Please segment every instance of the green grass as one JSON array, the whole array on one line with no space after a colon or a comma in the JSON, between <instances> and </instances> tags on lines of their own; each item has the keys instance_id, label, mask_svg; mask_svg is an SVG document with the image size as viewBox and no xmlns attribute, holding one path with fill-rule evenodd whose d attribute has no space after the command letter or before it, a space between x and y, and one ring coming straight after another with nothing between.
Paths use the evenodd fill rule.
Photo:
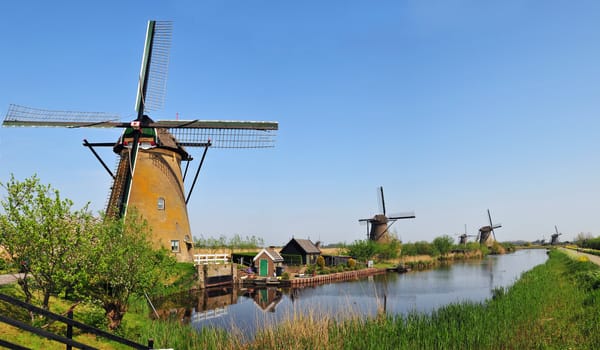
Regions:
<instances>
[{"instance_id":1,"label":"green grass","mask_svg":"<svg viewBox=\"0 0 600 350\"><path fill-rule=\"evenodd\" d=\"M549 261L525 273L510 289L496 289L492 299L484 303L465 303L449 305L429 314L413 314L402 316L380 315L374 318L364 318L357 314L345 321L337 321L330 316L319 314L318 310L290 315L275 328L266 328L252 340L236 332L229 334L222 331L208 329L198 332L188 326L172 321L152 321L148 319L149 308L143 300L132 301L129 312L124 321L122 332L126 336L143 343L150 338L155 340L156 347L183 349L420 349L593 349L600 348L600 269L589 262L574 260L557 251L552 251ZM36 348L39 344L32 341L27 345Z\"/></svg>"}]
</instances>

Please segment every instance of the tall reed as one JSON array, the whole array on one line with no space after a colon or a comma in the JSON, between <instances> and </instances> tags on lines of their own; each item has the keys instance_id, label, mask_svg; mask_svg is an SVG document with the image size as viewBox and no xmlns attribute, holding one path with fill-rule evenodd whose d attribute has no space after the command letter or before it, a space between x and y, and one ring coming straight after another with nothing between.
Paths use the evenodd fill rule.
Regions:
<instances>
[{"instance_id":1,"label":"tall reed","mask_svg":"<svg viewBox=\"0 0 600 350\"><path fill-rule=\"evenodd\" d=\"M519 280L509 289L496 290L492 299L482 303L464 303L448 305L428 314L388 315L382 314L367 318L351 310L346 317L338 318L315 309L308 312L294 311L276 326L264 325L253 339L236 332L230 333L207 328L198 333L190 327L170 322L151 322L140 334L142 339L155 338L157 346L181 349L424 349L515 349L556 348L589 349L600 348L600 270L590 262L572 260L562 253L553 251L548 261L523 274Z\"/></svg>"}]
</instances>

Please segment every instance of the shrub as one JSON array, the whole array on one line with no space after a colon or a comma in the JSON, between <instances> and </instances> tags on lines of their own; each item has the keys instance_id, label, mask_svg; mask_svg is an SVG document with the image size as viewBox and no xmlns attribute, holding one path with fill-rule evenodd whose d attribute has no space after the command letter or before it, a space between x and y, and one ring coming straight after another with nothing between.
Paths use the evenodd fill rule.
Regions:
<instances>
[{"instance_id":1,"label":"shrub","mask_svg":"<svg viewBox=\"0 0 600 350\"><path fill-rule=\"evenodd\" d=\"M316 263L320 268L324 268L325 264L325 260L323 256L321 256L321 255L317 257Z\"/></svg>"},{"instance_id":2,"label":"shrub","mask_svg":"<svg viewBox=\"0 0 600 350\"><path fill-rule=\"evenodd\" d=\"M447 235L443 235L445 236L436 237L433 241L433 245L438 252L442 255L447 255L445 254L449 253L452 248L454 240L453 238Z\"/></svg>"},{"instance_id":3,"label":"shrub","mask_svg":"<svg viewBox=\"0 0 600 350\"><path fill-rule=\"evenodd\" d=\"M399 252L401 248L401 244L399 240L395 239L394 239L387 243L379 243L378 246L378 252L379 258L385 260L394 259L398 257L398 252Z\"/></svg>"},{"instance_id":4,"label":"shrub","mask_svg":"<svg viewBox=\"0 0 600 350\"><path fill-rule=\"evenodd\" d=\"M287 272L283 272L281 276L281 279L284 280L289 280L290 278L290 274Z\"/></svg>"},{"instance_id":5,"label":"shrub","mask_svg":"<svg viewBox=\"0 0 600 350\"><path fill-rule=\"evenodd\" d=\"M347 266L351 269L353 269L356 265L356 260L351 258L349 260L348 258Z\"/></svg>"}]
</instances>

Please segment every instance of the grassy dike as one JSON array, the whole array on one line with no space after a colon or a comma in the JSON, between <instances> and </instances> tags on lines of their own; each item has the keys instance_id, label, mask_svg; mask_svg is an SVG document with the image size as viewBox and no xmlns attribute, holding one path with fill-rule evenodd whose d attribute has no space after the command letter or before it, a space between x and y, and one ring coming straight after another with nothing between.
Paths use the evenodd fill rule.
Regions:
<instances>
[{"instance_id":1,"label":"grassy dike","mask_svg":"<svg viewBox=\"0 0 600 350\"><path fill-rule=\"evenodd\" d=\"M494 298L484 303L463 303L446 306L429 315L413 314L406 316L381 316L365 319L358 314L345 321L337 321L314 310L305 314L294 314L275 328L266 329L253 339L243 335L208 329L198 333L187 326L182 326L174 322L148 321L149 309L142 301L133 303L120 332L127 337L145 343L148 338L153 338L157 347L180 349L459 349L600 349L600 268L589 262L571 259L562 252L552 251L546 264L538 266L526 273L508 290L500 289L494 291ZM114 344L104 343L99 348L113 348ZM63 347L45 346L46 349Z\"/></svg>"},{"instance_id":2,"label":"grassy dike","mask_svg":"<svg viewBox=\"0 0 600 350\"><path fill-rule=\"evenodd\" d=\"M277 328L265 330L248 343L239 335L230 335L215 331L205 331L198 335L183 327L162 323L155 323L147 329L146 337L152 334L158 344L181 349L189 348L226 349L450 349L516 349L551 348L589 349L600 348L600 269L590 262L574 260L557 251L552 251L546 264L538 266L525 274L508 290L496 289L494 298L483 304L463 303L446 306L429 315L388 316L382 315L376 318L364 319L358 315L350 320L338 322L326 316L317 316L317 312L306 315L292 315Z\"/></svg>"}]
</instances>

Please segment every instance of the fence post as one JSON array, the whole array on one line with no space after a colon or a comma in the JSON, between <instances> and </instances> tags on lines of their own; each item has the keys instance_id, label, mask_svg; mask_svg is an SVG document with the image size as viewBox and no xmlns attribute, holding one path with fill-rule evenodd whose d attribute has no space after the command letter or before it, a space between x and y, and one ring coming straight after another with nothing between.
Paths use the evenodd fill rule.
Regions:
<instances>
[{"instance_id":1,"label":"fence post","mask_svg":"<svg viewBox=\"0 0 600 350\"><path fill-rule=\"evenodd\" d=\"M71 339L72 339L73 331L73 327L71 324L67 324L66 338ZM73 320L73 311L74 310L70 309L67 314L67 317L72 320ZM72 350L72 346L68 344L66 346L66 350Z\"/></svg>"},{"instance_id":2,"label":"fence post","mask_svg":"<svg viewBox=\"0 0 600 350\"><path fill-rule=\"evenodd\" d=\"M154 347L154 341L153 339L149 339L148 342L148 349L153 349Z\"/></svg>"}]
</instances>

